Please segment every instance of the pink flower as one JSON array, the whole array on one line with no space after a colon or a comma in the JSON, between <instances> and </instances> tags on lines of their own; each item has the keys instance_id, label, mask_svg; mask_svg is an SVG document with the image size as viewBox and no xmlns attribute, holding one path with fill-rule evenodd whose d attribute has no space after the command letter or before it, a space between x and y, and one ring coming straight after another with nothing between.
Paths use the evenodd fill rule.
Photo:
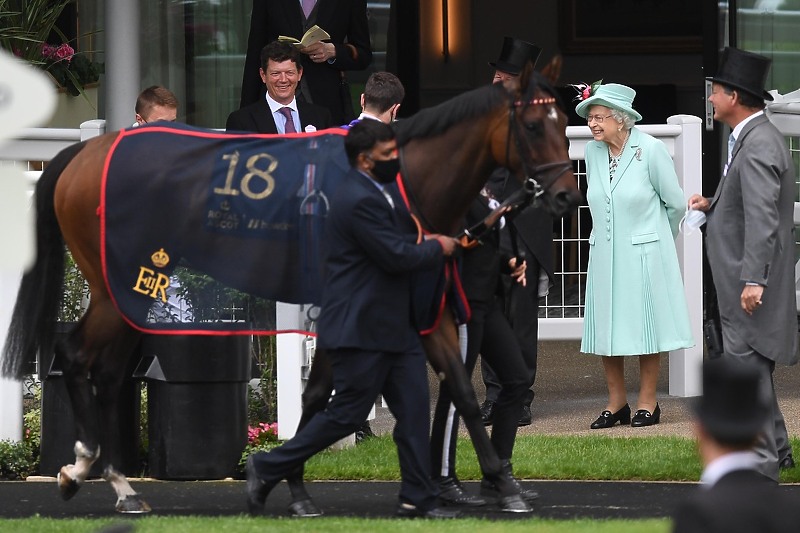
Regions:
<instances>
[{"instance_id":1,"label":"pink flower","mask_svg":"<svg viewBox=\"0 0 800 533\"><path fill-rule=\"evenodd\" d=\"M583 97L580 99L584 100L590 97L590 88L588 87L586 87L582 92L581 96Z\"/></svg>"},{"instance_id":2,"label":"pink flower","mask_svg":"<svg viewBox=\"0 0 800 533\"><path fill-rule=\"evenodd\" d=\"M74 49L66 43L56 46L45 44L42 45L42 57L56 61L60 61L65 60L69 62L75 53Z\"/></svg>"}]
</instances>

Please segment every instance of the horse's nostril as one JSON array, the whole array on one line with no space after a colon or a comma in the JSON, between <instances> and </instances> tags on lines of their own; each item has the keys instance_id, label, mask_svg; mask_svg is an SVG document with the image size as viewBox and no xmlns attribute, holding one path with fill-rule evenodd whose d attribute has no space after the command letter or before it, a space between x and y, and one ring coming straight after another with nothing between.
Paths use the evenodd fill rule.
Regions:
<instances>
[{"instance_id":1,"label":"horse's nostril","mask_svg":"<svg viewBox=\"0 0 800 533\"><path fill-rule=\"evenodd\" d=\"M559 191L554 198L554 205L559 216L563 216L576 209L580 203L579 195L574 194L570 191Z\"/></svg>"}]
</instances>

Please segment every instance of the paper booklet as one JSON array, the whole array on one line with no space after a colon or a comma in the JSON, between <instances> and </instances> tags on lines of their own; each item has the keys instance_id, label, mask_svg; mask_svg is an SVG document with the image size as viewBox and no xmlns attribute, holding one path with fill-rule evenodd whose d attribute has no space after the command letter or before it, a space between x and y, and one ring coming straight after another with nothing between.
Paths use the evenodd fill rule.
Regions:
<instances>
[{"instance_id":1,"label":"paper booklet","mask_svg":"<svg viewBox=\"0 0 800 533\"><path fill-rule=\"evenodd\" d=\"M330 35L324 30L318 26L314 25L306 31L301 40L288 36L278 36L279 41L289 42L300 48L306 47L321 40L326 40L330 39Z\"/></svg>"}]
</instances>

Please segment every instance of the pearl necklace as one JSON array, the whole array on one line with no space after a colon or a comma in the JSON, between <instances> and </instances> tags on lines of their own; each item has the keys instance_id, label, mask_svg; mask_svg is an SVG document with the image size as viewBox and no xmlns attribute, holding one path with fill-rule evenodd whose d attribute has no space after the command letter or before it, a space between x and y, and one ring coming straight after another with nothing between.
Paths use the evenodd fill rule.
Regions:
<instances>
[{"instance_id":1,"label":"pearl necklace","mask_svg":"<svg viewBox=\"0 0 800 533\"><path fill-rule=\"evenodd\" d=\"M614 174L618 166L622 153L623 153L630 135L630 131L628 131L625 138L621 148L618 154L614 156L611 150L611 145L608 146L609 160L609 171L610 179L614 179Z\"/></svg>"}]
</instances>

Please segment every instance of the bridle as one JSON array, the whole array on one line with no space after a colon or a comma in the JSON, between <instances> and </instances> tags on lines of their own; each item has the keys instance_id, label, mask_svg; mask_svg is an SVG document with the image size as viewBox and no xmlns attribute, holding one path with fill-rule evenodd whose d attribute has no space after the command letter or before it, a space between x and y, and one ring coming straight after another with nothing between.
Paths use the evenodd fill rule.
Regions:
<instances>
[{"instance_id":1,"label":"bridle","mask_svg":"<svg viewBox=\"0 0 800 533\"><path fill-rule=\"evenodd\" d=\"M561 174L572 171L572 162L568 160L552 162L540 165L530 166L528 162L531 158L533 150L527 140L523 143L524 136L520 133L517 118L517 108L535 105L552 105L557 103L556 97L532 98L526 101L522 100L511 101L509 107L509 120L506 147L506 168L510 168L510 141L512 136L526 176L522 189L526 191L530 197L528 203L533 202L546 192L555 182ZM545 183L544 178L552 176ZM523 147L527 148L527 152L523 152Z\"/></svg>"},{"instance_id":2,"label":"bridle","mask_svg":"<svg viewBox=\"0 0 800 533\"><path fill-rule=\"evenodd\" d=\"M521 188L504 201L501 205L521 208L533 203L547 191L564 172L572 172L572 162L568 160L554 162L532 166L528 162L533 151L527 140L523 143L523 136L519 131L516 118L518 108L534 105L552 105L557 103L556 97L532 98L526 101L509 99L509 118L506 145L506 167L510 169L510 142L512 134L526 176ZM402 145L398 150L398 156L400 160L400 171L398 177L398 181L404 191L404 195L407 199L409 212L413 212L411 206L420 205L407 179L408 174L404 159L404 151ZM435 233L440 233L419 208L416 209L422 227ZM523 146L527 148L527 152L523 153ZM544 178L552 176L545 183Z\"/></svg>"}]
</instances>

